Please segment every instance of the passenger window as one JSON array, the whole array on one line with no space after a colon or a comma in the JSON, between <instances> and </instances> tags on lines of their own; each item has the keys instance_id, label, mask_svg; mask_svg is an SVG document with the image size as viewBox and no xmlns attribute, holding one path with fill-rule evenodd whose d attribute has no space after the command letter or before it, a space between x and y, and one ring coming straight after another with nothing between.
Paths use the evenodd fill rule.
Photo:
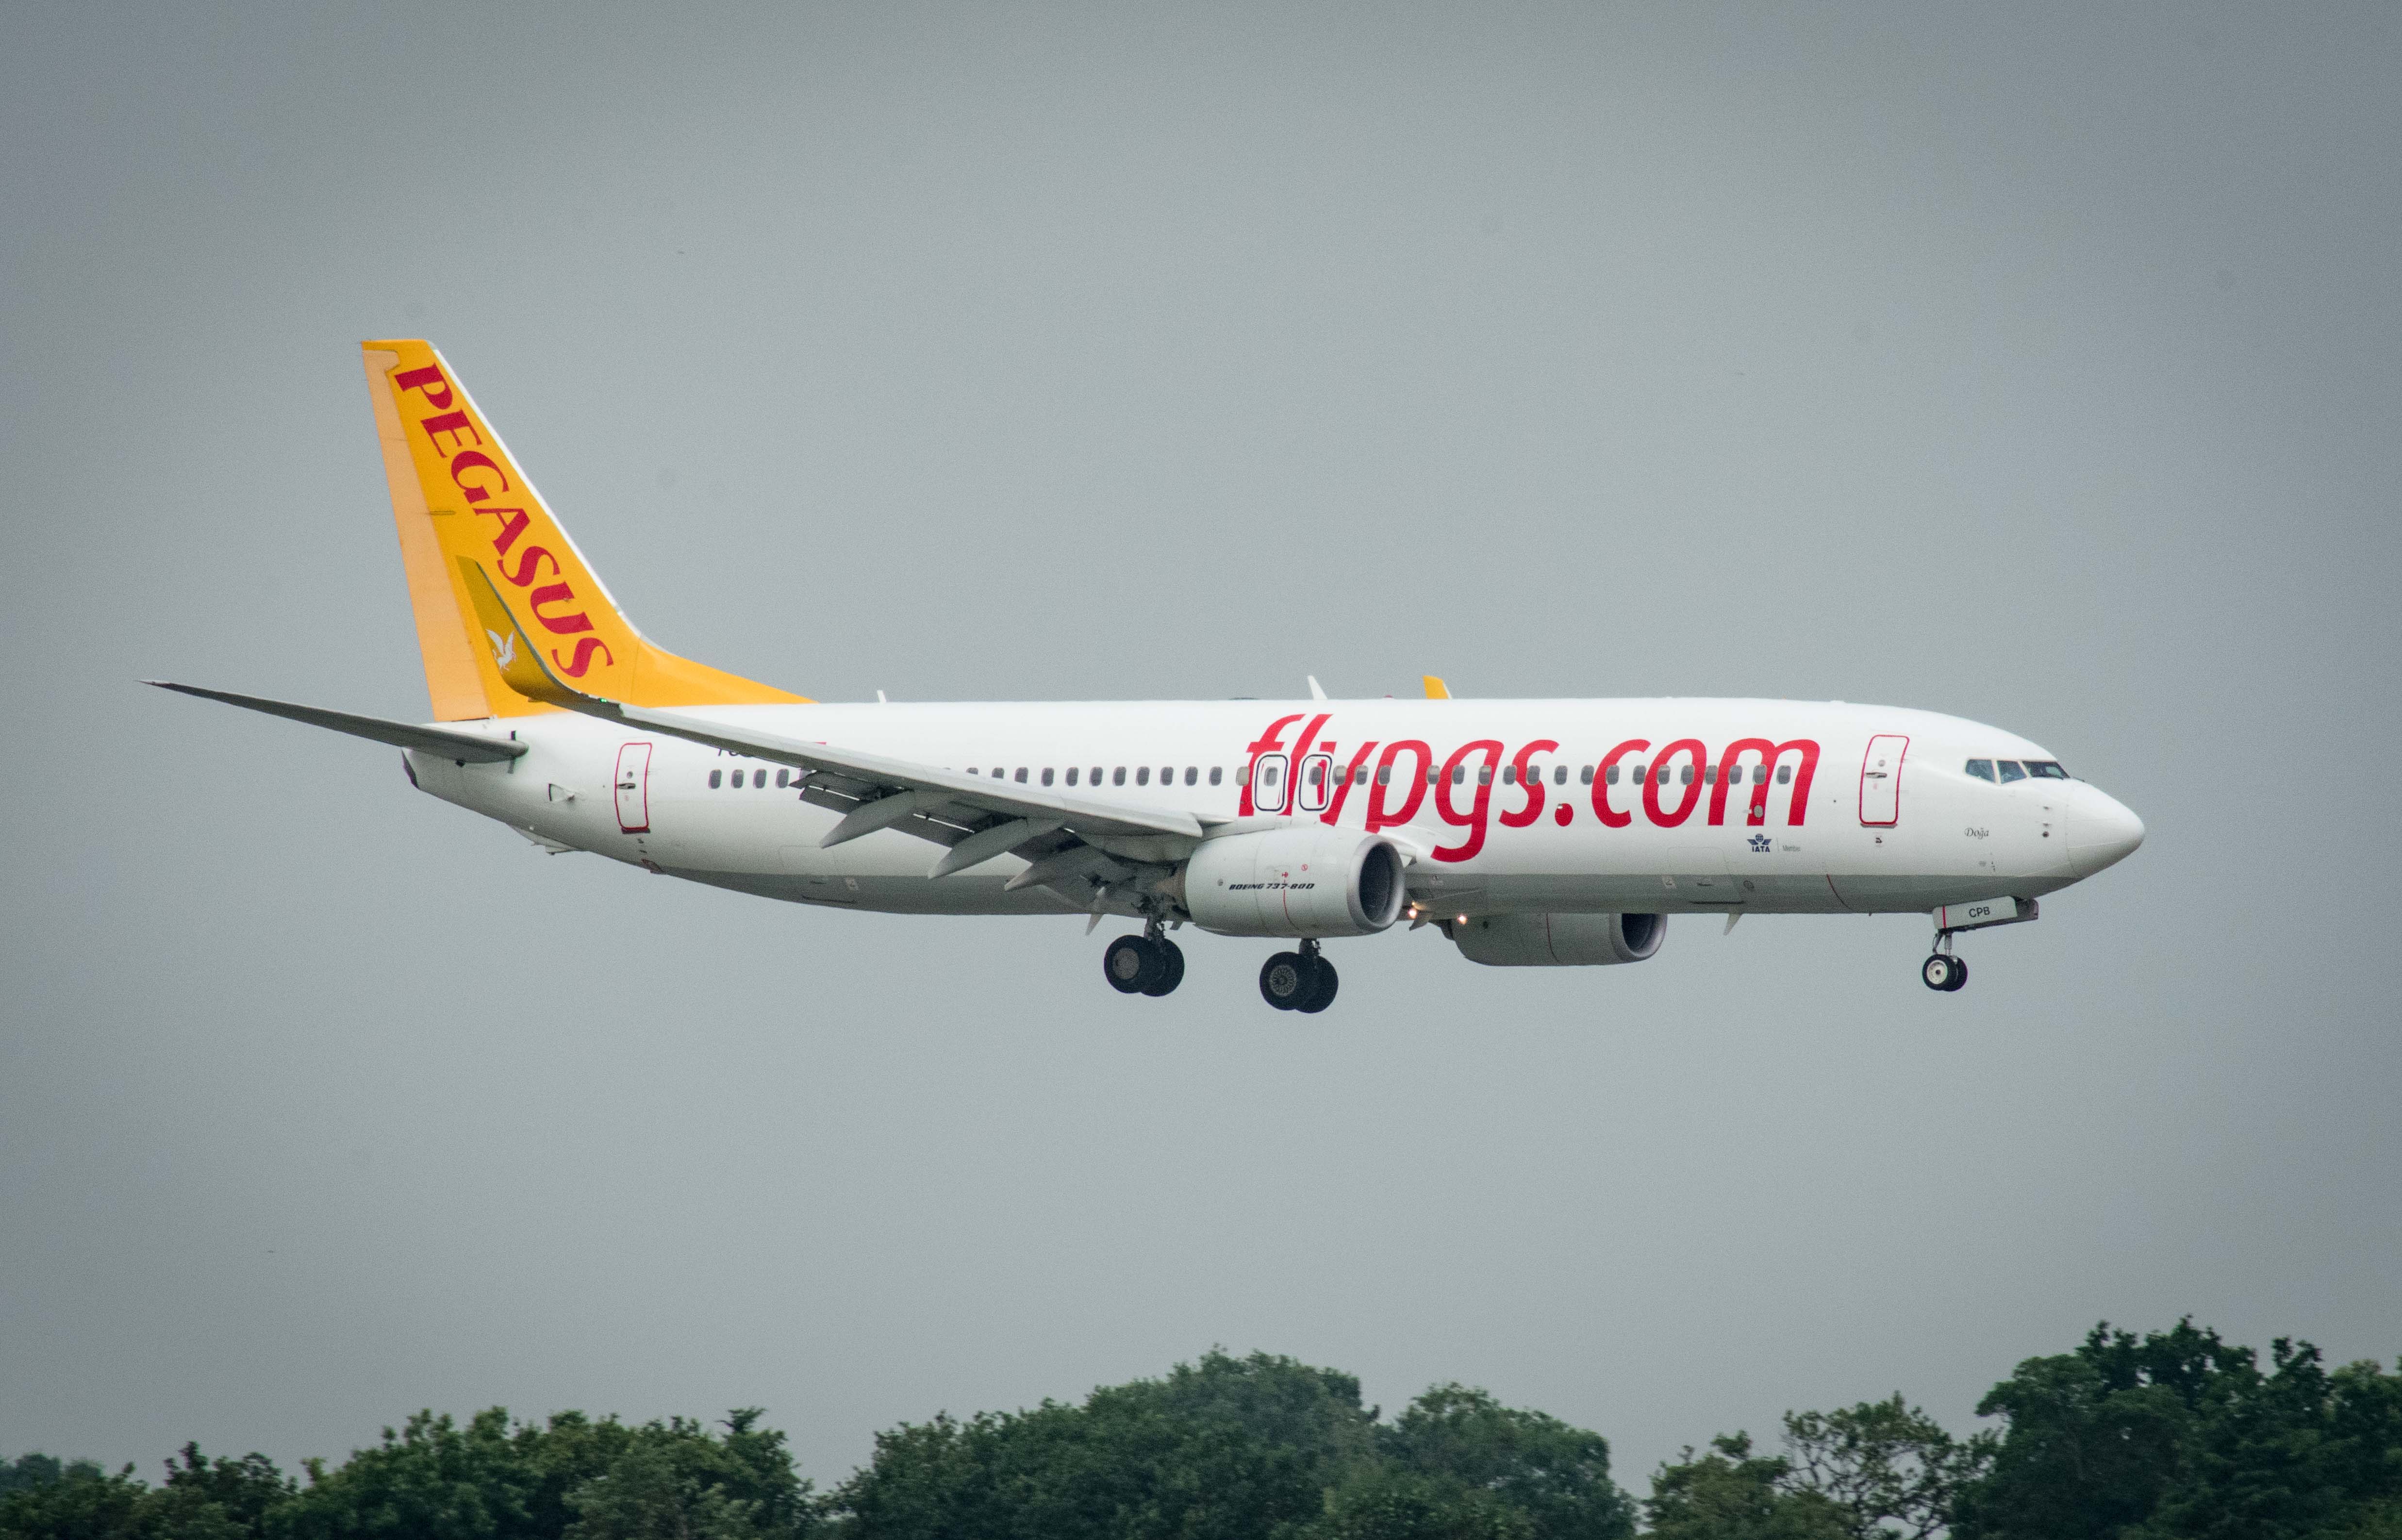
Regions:
<instances>
[{"instance_id":1,"label":"passenger window","mask_svg":"<svg viewBox=\"0 0 2402 1540\"><path fill-rule=\"evenodd\" d=\"M1183 784L1190 788L1197 783L1198 776L1198 766L1186 766Z\"/></svg>"},{"instance_id":2,"label":"passenger window","mask_svg":"<svg viewBox=\"0 0 2402 1540\"><path fill-rule=\"evenodd\" d=\"M995 766L991 772L991 777L997 779L1004 778L1006 773L1002 767Z\"/></svg>"},{"instance_id":3,"label":"passenger window","mask_svg":"<svg viewBox=\"0 0 2402 1540\"><path fill-rule=\"evenodd\" d=\"M1777 770L1775 778L1778 785L1789 784L1793 767L1789 765L1780 765Z\"/></svg>"},{"instance_id":4,"label":"passenger window","mask_svg":"<svg viewBox=\"0 0 2402 1540\"><path fill-rule=\"evenodd\" d=\"M1478 774L1478 785L1483 786L1488 786L1492 784L1493 777L1493 771L1490 765L1479 767Z\"/></svg>"},{"instance_id":5,"label":"passenger window","mask_svg":"<svg viewBox=\"0 0 2402 1540\"><path fill-rule=\"evenodd\" d=\"M1694 766L1689 763L1679 767L1678 777L1680 784L1688 785L1691 784L1694 778Z\"/></svg>"},{"instance_id":6,"label":"passenger window","mask_svg":"<svg viewBox=\"0 0 2402 1540\"><path fill-rule=\"evenodd\" d=\"M1149 785L1151 771L1148 765L1138 767L1136 771L1136 785L1140 786Z\"/></svg>"},{"instance_id":7,"label":"passenger window","mask_svg":"<svg viewBox=\"0 0 2402 1540\"><path fill-rule=\"evenodd\" d=\"M1237 786L1249 786L1250 779L1250 767L1247 764L1236 768L1236 782ZM1213 784L1215 773L1213 769Z\"/></svg>"},{"instance_id":8,"label":"passenger window","mask_svg":"<svg viewBox=\"0 0 2402 1540\"><path fill-rule=\"evenodd\" d=\"M1465 783L1466 768L1464 764L1456 764L1452 767L1451 777L1453 785L1460 785Z\"/></svg>"},{"instance_id":9,"label":"passenger window","mask_svg":"<svg viewBox=\"0 0 2402 1540\"><path fill-rule=\"evenodd\" d=\"M1644 783L1648 774L1646 766L1640 763L1632 765L1629 775L1629 784L1638 786ZM1611 781L1615 785L1616 770L1612 767Z\"/></svg>"},{"instance_id":10,"label":"passenger window","mask_svg":"<svg viewBox=\"0 0 2402 1540\"><path fill-rule=\"evenodd\" d=\"M1555 767L1553 773L1553 785L1564 787L1567 783L1568 771L1567 766L1563 763Z\"/></svg>"},{"instance_id":11,"label":"passenger window","mask_svg":"<svg viewBox=\"0 0 2402 1540\"><path fill-rule=\"evenodd\" d=\"M1118 766L1112 771L1111 785L1123 787L1125 783L1126 769L1123 766Z\"/></svg>"},{"instance_id":12,"label":"passenger window","mask_svg":"<svg viewBox=\"0 0 2402 1540\"><path fill-rule=\"evenodd\" d=\"M711 789L720 789L722 784L723 771L713 769L709 773L708 783Z\"/></svg>"},{"instance_id":13,"label":"passenger window","mask_svg":"<svg viewBox=\"0 0 2402 1540\"><path fill-rule=\"evenodd\" d=\"M1752 774L1752 785L1763 785L1768 780L1768 765L1763 763L1754 766Z\"/></svg>"},{"instance_id":14,"label":"passenger window","mask_svg":"<svg viewBox=\"0 0 2402 1540\"><path fill-rule=\"evenodd\" d=\"M1970 759L1966 762L1966 774L1973 777L1980 778L1992 782L1995 780L1995 763L1989 759Z\"/></svg>"},{"instance_id":15,"label":"passenger window","mask_svg":"<svg viewBox=\"0 0 2402 1540\"><path fill-rule=\"evenodd\" d=\"M1505 786L1515 784L1515 765L1503 766L1502 775L1502 781Z\"/></svg>"},{"instance_id":16,"label":"passenger window","mask_svg":"<svg viewBox=\"0 0 2402 1540\"><path fill-rule=\"evenodd\" d=\"M2031 777L2037 778L2065 779L2070 778L2061 764L2056 762L2026 762L2026 770Z\"/></svg>"},{"instance_id":17,"label":"passenger window","mask_svg":"<svg viewBox=\"0 0 2402 1540\"><path fill-rule=\"evenodd\" d=\"M1159 780L1161 785L1165 786L1172 784L1174 779L1174 766L1161 766L1159 773Z\"/></svg>"},{"instance_id":18,"label":"passenger window","mask_svg":"<svg viewBox=\"0 0 2402 1540\"><path fill-rule=\"evenodd\" d=\"M1071 766L1066 770L1066 784L1070 787L1078 785L1079 768Z\"/></svg>"},{"instance_id":19,"label":"passenger window","mask_svg":"<svg viewBox=\"0 0 2402 1540\"><path fill-rule=\"evenodd\" d=\"M1429 787L1438 784L1440 777L1440 772L1438 768L1430 764L1426 768L1425 777L1426 782Z\"/></svg>"},{"instance_id":20,"label":"passenger window","mask_svg":"<svg viewBox=\"0 0 2402 1540\"><path fill-rule=\"evenodd\" d=\"M780 789L786 789L789 784L790 769L780 768L776 772L776 786Z\"/></svg>"},{"instance_id":21,"label":"passenger window","mask_svg":"<svg viewBox=\"0 0 2402 1540\"><path fill-rule=\"evenodd\" d=\"M1313 759L1308 767L1308 783L1314 788L1324 787L1326 779L1326 765L1324 762Z\"/></svg>"},{"instance_id":22,"label":"passenger window","mask_svg":"<svg viewBox=\"0 0 2402 1540\"><path fill-rule=\"evenodd\" d=\"M1054 768L1045 766L1041 773L1041 785L1048 787L1054 783Z\"/></svg>"},{"instance_id":23,"label":"passenger window","mask_svg":"<svg viewBox=\"0 0 2402 1540\"><path fill-rule=\"evenodd\" d=\"M2007 784L2026 778L2025 772L2018 762L2005 760L1996 762L2001 783Z\"/></svg>"},{"instance_id":24,"label":"passenger window","mask_svg":"<svg viewBox=\"0 0 2402 1540\"><path fill-rule=\"evenodd\" d=\"M753 771L752 783L754 789L764 789L766 783L766 770L763 766Z\"/></svg>"},{"instance_id":25,"label":"passenger window","mask_svg":"<svg viewBox=\"0 0 2402 1540\"><path fill-rule=\"evenodd\" d=\"M1211 786L1217 786L1221 784L1222 770L1222 766L1213 766L1209 768L1208 782Z\"/></svg>"},{"instance_id":26,"label":"passenger window","mask_svg":"<svg viewBox=\"0 0 2402 1540\"><path fill-rule=\"evenodd\" d=\"M1014 780L1018 784L1025 784L1028 779L1028 767L1020 766L1015 769Z\"/></svg>"},{"instance_id":27,"label":"passenger window","mask_svg":"<svg viewBox=\"0 0 2402 1540\"><path fill-rule=\"evenodd\" d=\"M1280 766L1273 764L1264 767L1264 783L1273 789L1278 782Z\"/></svg>"},{"instance_id":28,"label":"passenger window","mask_svg":"<svg viewBox=\"0 0 2402 1540\"><path fill-rule=\"evenodd\" d=\"M1391 768L1389 764L1381 765L1376 769L1374 778L1377 785L1389 785Z\"/></svg>"},{"instance_id":29,"label":"passenger window","mask_svg":"<svg viewBox=\"0 0 2402 1540\"><path fill-rule=\"evenodd\" d=\"M975 777L981 774L979 767L971 766L967 768L965 773L971 777Z\"/></svg>"},{"instance_id":30,"label":"passenger window","mask_svg":"<svg viewBox=\"0 0 2402 1540\"><path fill-rule=\"evenodd\" d=\"M1097 788L1102 784L1103 777L1103 768L1099 766L1095 766L1090 768L1087 784Z\"/></svg>"}]
</instances>

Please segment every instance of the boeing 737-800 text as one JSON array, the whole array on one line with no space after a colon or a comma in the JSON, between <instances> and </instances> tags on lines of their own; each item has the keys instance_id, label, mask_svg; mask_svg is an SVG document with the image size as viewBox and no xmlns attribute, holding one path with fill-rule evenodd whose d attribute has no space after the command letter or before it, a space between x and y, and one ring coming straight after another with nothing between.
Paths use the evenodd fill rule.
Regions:
<instances>
[{"instance_id":1,"label":"boeing 737-800 text","mask_svg":"<svg viewBox=\"0 0 2402 1540\"><path fill-rule=\"evenodd\" d=\"M1656 955L1668 914L1925 913L1936 926L1924 982L1947 992L1966 982L1957 933L2036 918L2039 898L2124 859L2145 836L2137 817L2028 739L1953 716L1898 708L1760 699L1461 700L1429 678L1424 700L1296 701L838 705L819 703L665 653L635 631L439 354L421 339L366 342L365 359L434 718L421 726L174 683L176 689L396 746L417 788L505 823L547 850L588 850L647 870L780 900L904 914L1077 914L1140 922L1106 946L1103 975L1123 993L1166 995L1184 971L1172 928L1287 941L1261 970L1261 992L1277 1009L1322 1011L1337 988L1323 940L1433 926L1472 961L1503 966L1628 963Z\"/></svg>"}]
</instances>

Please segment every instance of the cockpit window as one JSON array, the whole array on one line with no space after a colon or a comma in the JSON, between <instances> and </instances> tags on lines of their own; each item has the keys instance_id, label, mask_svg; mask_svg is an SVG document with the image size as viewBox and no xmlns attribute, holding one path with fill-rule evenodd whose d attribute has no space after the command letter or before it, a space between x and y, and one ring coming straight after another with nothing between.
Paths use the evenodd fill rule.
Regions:
<instances>
[{"instance_id":1,"label":"cockpit window","mask_svg":"<svg viewBox=\"0 0 2402 1540\"><path fill-rule=\"evenodd\" d=\"M2066 779L2071 778L2058 762L2038 762L2029 761L2025 766L2027 773L2036 778Z\"/></svg>"},{"instance_id":2,"label":"cockpit window","mask_svg":"<svg viewBox=\"0 0 2402 1540\"><path fill-rule=\"evenodd\" d=\"M2001 783L2005 784L2026 778L2026 773L2017 761L1996 761Z\"/></svg>"},{"instance_id":3,"label":"cockpit window","mask_svg":"<svg viewBox=\"0 0 2402 1540\"><path fill-rule=\"evenodd\" d=\"M1994 762L1989 759L1970 759L1966 762L1966 774L1971 777L1993 782L1995 778Z\"/></svg>"}]
</instances>

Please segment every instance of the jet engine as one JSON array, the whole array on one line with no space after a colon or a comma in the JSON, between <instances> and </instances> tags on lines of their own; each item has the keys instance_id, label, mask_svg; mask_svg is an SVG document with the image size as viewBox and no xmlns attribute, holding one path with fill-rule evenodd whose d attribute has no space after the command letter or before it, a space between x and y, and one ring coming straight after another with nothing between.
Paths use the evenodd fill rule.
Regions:
<instances>
[{"instance_id":1,"label":"jet engine","mask_svg":"<svg viewBox=\"0 0 2402 1540\"><path fill-rule=\"evenodd\" d=\"M1182 872L1182 902L1197 926L1220 934L1298 938L1366 935L1384 930L1397 920L1404 903L1404 859L1393 843L1385 837L1313 823L1208 839L1197 846Z\"/></svg>"},{"instance_id":2,"label":"jet engine","mask_svg":"<svg viewBox=\"0 0 2402 1540\"><path fill-rule=\"evenodd\" d=\"M1640 962L1656 955L1663 937L1665 916L1655 914L1622 914L1538 913L1478 916L1448 927L1455 943L1469 960L1490 966L1583 966Z\"/></svg>"}]
</instances>

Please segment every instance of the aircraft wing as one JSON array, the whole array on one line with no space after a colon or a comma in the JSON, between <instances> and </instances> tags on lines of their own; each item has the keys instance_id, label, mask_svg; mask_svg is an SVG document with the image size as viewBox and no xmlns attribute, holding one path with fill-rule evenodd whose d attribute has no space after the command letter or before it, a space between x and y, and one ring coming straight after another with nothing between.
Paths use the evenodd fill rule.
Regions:
<instances>
[{"instance_id":1,"label":"aircraft wing","mask_svg":"<svg viewBox=\"0 0 2402 1540\"><path fill-rule=\"evenodd\" d=\"M946 846L930 873L939 878L1009 852L1032 862L1009 887L1050 886L1081 901L1086 891L1129 880L1139 867L1180 861L1208 832L1203 820L1185 811L1107 803L760 731L682 709L633 707L579 692L555 676L480 567L461 561L483 627L497 640L493 656L509 686L523 695L582 713L803 770L802 799L844 814L821 843L828 847L888 827Z\"/></svg>"},{"instance_id":2,"label":"aircraft wing","mask_svg":"<svg viewBox=\"0 0 2402 1540\"><path fill-rule=\"evenodd\" d=\"M465 763L499 763L518 757L528 750L523 743L311 707L154 679L143 682L194 696L214 700L399 747L434 753Z\"/></svg>"}]
</instances>

